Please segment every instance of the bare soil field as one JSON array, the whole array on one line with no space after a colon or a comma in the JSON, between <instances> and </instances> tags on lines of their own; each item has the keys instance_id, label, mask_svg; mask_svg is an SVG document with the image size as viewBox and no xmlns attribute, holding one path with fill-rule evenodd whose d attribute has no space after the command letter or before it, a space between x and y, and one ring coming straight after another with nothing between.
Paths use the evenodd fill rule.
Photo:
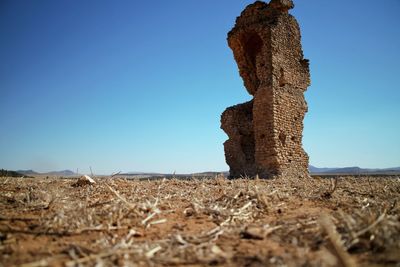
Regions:
<instances>
[{"instance_id":1,"label":"bare soil field","mask_svg":"<svg viewBox=\"0 0 400 267\"><path fill-rule=\"evenodd\" d=\"M117 178L98 178L95 185L75 186L75 179L34 178L5 178L0 178L0 266L218 266L400 266L400 177L341 177L334 179L316 177L298 180L251 180L247 179L229 180L224 178L179 180L175 179L165 179L142 181Z\"/></svg>"}]
</instances>

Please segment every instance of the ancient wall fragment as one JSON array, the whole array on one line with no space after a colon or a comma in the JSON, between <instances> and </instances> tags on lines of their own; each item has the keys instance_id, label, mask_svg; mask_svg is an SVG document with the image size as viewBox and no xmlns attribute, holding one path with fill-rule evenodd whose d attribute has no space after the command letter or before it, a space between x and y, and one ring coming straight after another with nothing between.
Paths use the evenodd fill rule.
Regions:
<instances>
[{"instance_id":1,"label":"ancient wall fragment","mask_svg":"<svg viewBox=\"0 0 400 267\"><path fill-rule=\"evenodd\" d=\"M309 85L310 81L308 60L304 59L300 39L300 31L297 21L287 11L294 7L292 0L272 0L269 4L259 1L247 6L237 19L234 27L228 34L228 44L232 51L238 66L240 75L248 92L254 97L252 101L227 108L221 116L221 127L227 134L229 138L224 144L226 161L230 168L230 178L236 178L244 176L268 178L275 176L308 176L308 156L302 148L302 141L303 121L307 108L303 93Z\"/></svg>"}]
</instances>

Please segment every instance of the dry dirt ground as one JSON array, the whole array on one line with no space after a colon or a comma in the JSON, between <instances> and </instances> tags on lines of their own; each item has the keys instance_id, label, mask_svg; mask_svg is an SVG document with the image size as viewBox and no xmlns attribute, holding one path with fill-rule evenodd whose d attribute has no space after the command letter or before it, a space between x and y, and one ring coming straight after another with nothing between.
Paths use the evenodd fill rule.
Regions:
<instances>
[{"instance_id":1,"label":"dry dirt ground","mask_svg":"<svg viewBox=\"0 0 400 267\"><path fill-rule=\"evenodd\" d=\"M206 265L223 266L400 266L400 177L343 177L331 179L317 177L301 180L251 180L247 179L229 180L224 178L179 180L175 179L164 179L147 181L127 180L120 178L97 178L97 184L75 187L75 179L9 178L0 178L0 266L202 266Z\"/></svg>"}]
</instances>

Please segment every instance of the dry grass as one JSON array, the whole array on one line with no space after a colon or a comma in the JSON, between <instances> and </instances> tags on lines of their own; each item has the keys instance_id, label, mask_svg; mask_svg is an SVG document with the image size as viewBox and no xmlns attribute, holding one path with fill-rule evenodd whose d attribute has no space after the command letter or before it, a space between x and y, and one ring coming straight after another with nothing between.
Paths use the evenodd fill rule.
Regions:
<instances>
[{"instance_id":1,"label":"dry grass","mask_svg":"<svg viewBox=\"0 0 400 267\"><path fill-rule=\"evenodd\" d=\"M157 266L161 265L190 266L214 265L227 266L395 266L400 260L400 219L399 214L400 178L369 178L341 177L336 180L317 178L298 180L251 180L245 179L227 180L222 177L210 179L136 181L112 177L97 180L95 185L83 187L71 187L75 180L57 179L34 179L0 178L0 266Z\"/></svg>"}]
</instances>

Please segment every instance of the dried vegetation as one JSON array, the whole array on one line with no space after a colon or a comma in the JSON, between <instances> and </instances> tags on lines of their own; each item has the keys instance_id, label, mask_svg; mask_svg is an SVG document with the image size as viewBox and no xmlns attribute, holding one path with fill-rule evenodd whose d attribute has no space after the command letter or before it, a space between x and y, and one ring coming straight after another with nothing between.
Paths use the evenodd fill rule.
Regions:
<instances>
[{"instance_id":1,"label":"dried vegetation","mask_svg":"<svg viewBox=\"0 0 400 267\"><path fill-rule=\"evenodd\" d=\"M229 180L224 178L179 180L169 179L142 181L114 177L98 179L94 185L72 187L75 181L71 179L34 179L0 178L0 266L161 266L200 266L205 265L228 266L396 266L400 261L400 181L399 177L381 177L369 178L341 177L335 180L316 177L302 180L251 180L247 179Z\"/></svg>"}]
</instances>

